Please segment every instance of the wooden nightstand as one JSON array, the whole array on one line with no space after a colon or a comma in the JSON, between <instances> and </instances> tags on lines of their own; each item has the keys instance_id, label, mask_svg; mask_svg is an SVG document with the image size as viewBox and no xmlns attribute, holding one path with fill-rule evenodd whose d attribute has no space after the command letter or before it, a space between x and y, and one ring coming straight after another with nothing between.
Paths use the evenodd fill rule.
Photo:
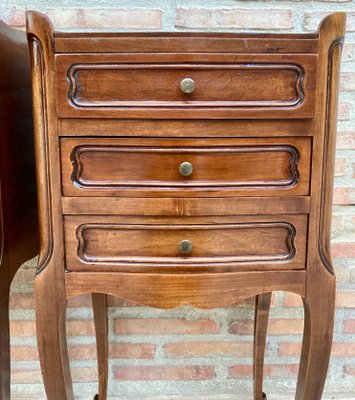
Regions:
<instances>
[{"instance_id":1,"label":"wooden nightstand","mask_svg":"<svg viewBox=\"0 0 355 400\"><path fill-rule=\"evenodd\" d=\"M99 314L105 322L105 294L123 297L149 306L171 308L186 304L206 308L237 304L249 297L257 296L255 355L255 399L261 399L262 361L271 291L291 291L303 297L305 306L305 332L296 399L301 400L320 400L327 371L333 330L335 282L329 251L329 244L339 63L344 32L345 14L337 13L325 18L316 34L261 35L205 34L154 34L56 33L45 16L31 11L27 16L28 35L32 56L38 178L42 184L39 191L42 242L36 285L37 334L43 374L48 400L73 399L65 337L65 307L68 298L88 292L97 293Z\"/></svg>"},{"instance_id":2,"label":"wooden nightstand","mask_svg":"<svg viewBox=\"0 0 355 400\"><path fill-rule=\"evenodd\" d=\"M30 56L25 32L13 29L0 20L0 399L6 400L10 398L10 348L9 325L9 304L10 286L14 276L23 263L37 254L39 249L37 226L37 213L32 111L31 94Z\"/></svg>"}]
</instances>

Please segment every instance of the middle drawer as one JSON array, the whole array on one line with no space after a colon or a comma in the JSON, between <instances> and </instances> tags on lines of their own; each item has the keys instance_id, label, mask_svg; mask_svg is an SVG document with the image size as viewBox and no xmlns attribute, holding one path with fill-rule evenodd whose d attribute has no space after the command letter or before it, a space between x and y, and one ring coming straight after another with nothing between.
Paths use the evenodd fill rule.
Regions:
<instances>
[{"instance_id":1,"label":"middle drawer","mask_svg":"<svg viewBox=\"0 0 355 400\"><path fill-rule=\"evenodd\" d=\"M232 196L256 195L260 196L309 195L311 137L285 138L191 139L181 139L64 138L61 139L61 165L64 196L129 196L154 197L167 196L171 197Z\"/></svg>"}]
</instances>

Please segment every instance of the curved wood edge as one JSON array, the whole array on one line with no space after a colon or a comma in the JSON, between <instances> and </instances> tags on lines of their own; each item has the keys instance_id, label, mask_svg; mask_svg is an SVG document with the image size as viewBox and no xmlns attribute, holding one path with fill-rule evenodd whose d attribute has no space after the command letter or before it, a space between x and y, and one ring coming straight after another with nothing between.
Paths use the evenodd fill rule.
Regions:
<instances>
[{"instance_id":1,"label":"curved wood edge","mask_svg":"<svg viewBox=\"0 0 355 400\"><path fill-rule=\"evenodd\" d=\"M254 333L253 356L253 384L254 400L258 400L262 399L263 393L264 360L269 316L272 294L270 291L256 296L255 303Z\"/></svg>"},{"instance_id":2,"label":"curved wood edge","mask_svg":"<svg viewBox=\"0 0 355 400\"><path fill-rule=\"evenodd\" d=\"M49 131L48 100L46 84L48 86L48 70L53 63L53 53L51 54L53 47L53 38L54 32L52 24L45 15L29 10L26 14L26 27L31 59L32 73L33 108L36 161L37 188L38 198L40 241L40 250L37 273L40 273L48 264L52 256L53 250L53 224L52 205L51 176L49 157Z\"/></svg>"},{"instance_id":3,"label":"curved wood edge","mask_svg":"<svg viewBox=\"0 0 355 400\"><path fill-rule=\"evenodd\" d=\"M217 273L195 274L154 274L132 273L92 273L88 272L82 273L69 272L65 273L67 299L86 293L103 293L156 308L174 308L187 305L207 309L238 305L246 299L262 293L285 290L295 293L301 296L305 296L305 287L306 271L275 271L269 272Z\"/></svg>"},{"instance_id":4,"label":"curved wood edge","mask_svg":"<svg viewBox=\"0 0 355 400\"><path fill-rule=\"evenodd\" d=\"M107 395L109 372L108 366L109 356L108 310L107 297L105 294L93 293L92 298L94 318L96 338L98 368L99 388L99 400L107 400Z\"/></svg>"},{"instance_id":5,"label":"curved wood edge","mask_svg":"<svg viewBox=\"0 0 355 400\"><path fill-rule=\"evenodd\" d=\"M344 13L336 13L324 19L320 27L320 38L322 41L322 35L328 35L330 30L334 30L333 37L327 40L331 40L328 46L328 58L326 100L326 109L324 129L324 152L322 168L322 183L320 215L318 251L322 262L329 272L334 273L330 253L330 241L331 219L335 155L337 114L338 102L339 75L342 48L344 40L346 15Z\"/></svg>"},{"instance_id":6,"label":"curved wood edge","mask_svg":"<svg viewBox=\"0 0 355 400\"><path fill-rule=\"evenodd\" d=\"M333 13L325 18L319 25L319 44L318 77L316 98L321 99L317 103L315 126L315 130L318 134L314 138L314 147L320 149L313 156L313 162L311 196L311 207L309 231L310 241L308 255L308 265L311 273L319 273L319 266L322 265L322 270L334 276L330 251L330 238L334 171L337 113L339 77L342 44L344 40L346 13Z\"/></svg>"}]
</instances>

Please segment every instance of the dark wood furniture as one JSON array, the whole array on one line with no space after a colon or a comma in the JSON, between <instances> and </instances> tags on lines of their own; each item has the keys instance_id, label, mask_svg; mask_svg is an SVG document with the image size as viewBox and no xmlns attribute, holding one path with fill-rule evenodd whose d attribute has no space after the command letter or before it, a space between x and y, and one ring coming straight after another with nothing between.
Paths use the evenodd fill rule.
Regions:
<instances>
[{"instance_id":1,"label":"dark wood furniture","mask_svg":"<svg viewBox=\"0 0 355 400\"><path fill-rule=\"evenodd\" d=\"M10 348L9 325L9 305L10 285L15 274L21 265L27 260L35 256L38 252L37 212L33 134L31 87L30 58L26 33L11 28L0 20L0 399L5 400L10 399Z\"/></svg>"},{"instance_id":2,"label":"dark wood furniture","mask_svg":"<svg viewBox=\"0 0 355 400\"><path fill-rule=\"evenodd\" d=\"M263 355L271 291L284 290L303 296L305 308L305 330L296 400L320 400L328 366L333 331L335 280L329 250L329 245L339 65L344 32L345 14L337 13L326 18L314 34L167 34L57 33L43 15L31 11L27 16L27 28L32 58L36 145L42 242L38 270L35 283L38 345L48 400L72 400L73 396L66 345L64 317L67 299L83 293L95 293L97 326L103 328L97 335L103 372L100 378L100 400L106 398L107 358L105 295L109 294L154 307L171 308L186 304L206 308L235 305L249 297L257 296L254 357L255 399L261 399Z\"/></svg>"}]
</instances>

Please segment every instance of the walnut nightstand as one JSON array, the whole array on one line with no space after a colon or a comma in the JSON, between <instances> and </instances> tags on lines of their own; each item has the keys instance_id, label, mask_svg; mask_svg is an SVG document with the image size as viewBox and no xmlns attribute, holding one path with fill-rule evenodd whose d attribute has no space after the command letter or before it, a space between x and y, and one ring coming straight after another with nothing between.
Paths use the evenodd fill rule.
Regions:
<instances>
[{"instance_id":1,"label":"walnut nightstand","mask_svg":"<svg viewBox=\"0 0 355 400\"><path fill-rule=\"evenodd\" d=\"M211 308L237 304L249 297L257 296L255 339L255 400L262 399L262 368L270 293L279 290L291 291L303 297L305 308L305 330L296 400L320 400L327 371L333 332L335 280L329 252L329 243L339 67L345 20L344 13L331 14L321 24L317 34L254 34L162 33L57 33L43 15L31 11L27 16L27 28L32 57L35 128L41 227L41 250L36 283L37 334L44 381L48 400L73 400L65 336L65 306L70 297L92 292L97 294L98 315L105 315L105 294L118 296L153 307L170 308L186 304L203 308ZM101 379L101 390L105 385L106 374ZM100 392L100 400L104 400L106 393ZM99 341L106 340L101 331Z\"/></svg>"}]
</instances>

